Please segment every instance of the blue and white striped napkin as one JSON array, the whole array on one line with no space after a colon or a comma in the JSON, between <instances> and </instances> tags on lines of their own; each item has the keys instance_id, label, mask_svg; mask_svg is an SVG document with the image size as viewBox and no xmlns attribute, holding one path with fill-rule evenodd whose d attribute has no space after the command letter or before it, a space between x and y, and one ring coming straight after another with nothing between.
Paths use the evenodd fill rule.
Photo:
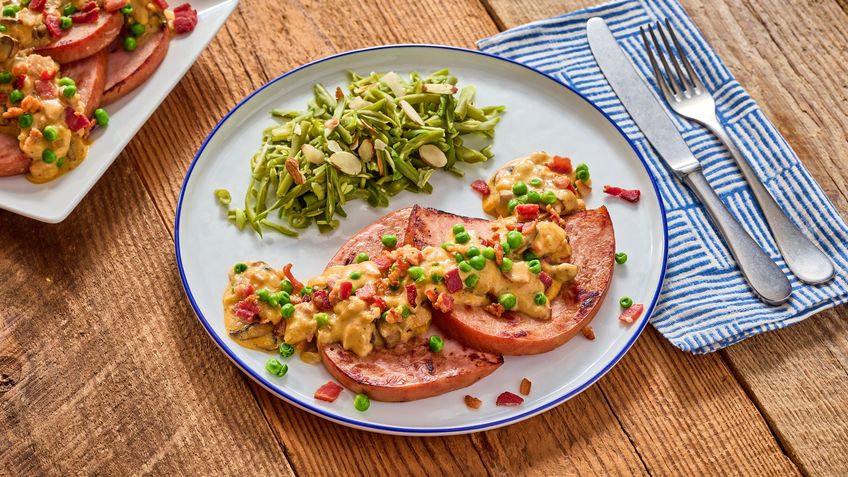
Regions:
<instances>
[{"instance_id":1,"label":"blue and white striped napkin","mask_svg":"<svg viewBox=\"0 0 848 477\"><path fill-rule=\"evenodd\" d=\"M657 180L666 209L669 232L669 257L664 289L650 322L679 349L695 353L711 352L757 334L791 325L817 312L848 301L848 227L788 144L716 55L676 0L639 1L620 0L511 29L478 43L480 50L527 64L567 84L597 105L619 125L648 161L650 171ZM752 295L726 249L691 193L670 175L612 91L594 60L584 31L587 19L601 15L644 77L656 88L639 34L639 27L669 18L705 85L714 95L726 128L781 207L836 263L837 277L823 286L806 286L790 274L753 202L748 189L725 148L703 128L673 115L674 121L703 167L707 179L737 218L789 276L793 289L791 301L780 307L766 306Z\"/></svg>"}]
</instances>

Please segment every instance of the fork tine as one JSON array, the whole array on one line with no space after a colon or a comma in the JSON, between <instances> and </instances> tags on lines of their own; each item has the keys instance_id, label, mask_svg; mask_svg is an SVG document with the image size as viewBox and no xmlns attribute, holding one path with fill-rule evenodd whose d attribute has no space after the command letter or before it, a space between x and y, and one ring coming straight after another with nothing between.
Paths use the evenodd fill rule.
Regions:
<instances>
[{"instance_id":1,"label":"fork tine","mask_svg":"<svg viewBox=\"0 0 848 477\"><path fill-rule=\"evenodd\" d=\"M651 66L652 66L657 83L660 87L667 101L670 102L674 99L665 78L661 72L650 43L643 27L640 27L641 36L646 48Z\"/></svg>"},{"instance_id":2,"label":"fork tine","mask_svg":"<svg viewBox=\"0 0 848 477\"><path fill-rule=\"evenodd\" d=\"M663 28L661 23L657 21L656 25L658 32L665 46L669 60L672 63L677 74L677 78L682 88L681 92L685 93L690 87L685 76L678 60ZM682 52L680 54L682 57Z\"/></svg>"},{"instance_id":3,"label":"fork tine","mask_svg":"<svg viewBox=\"0 0 848 477\"><path fill-rule=\"evenodd\" d=\"M667 61L666 56L663 52L661 45L657 38L653 27L649 25L648 29L658 56L663 64L664 70L667 75L668 85L672 92L676 95L679 86L675 79L672 71Z\"/></svg>"},{"instance_id":4,"label":"fork tine","mask_svg":"<svg viewBox=\"0 0 848 477\"><path fill-rule=\"evenodd\" d=\"M679 42L674 29L671 24L670 20L666 19L667 28L670 33L673 42L677 50L689 76L689 79L696 89L703 91L705 90L704 86L699 77L694 70L690 62L686 53Z\"/></svg>"}]
</instances>

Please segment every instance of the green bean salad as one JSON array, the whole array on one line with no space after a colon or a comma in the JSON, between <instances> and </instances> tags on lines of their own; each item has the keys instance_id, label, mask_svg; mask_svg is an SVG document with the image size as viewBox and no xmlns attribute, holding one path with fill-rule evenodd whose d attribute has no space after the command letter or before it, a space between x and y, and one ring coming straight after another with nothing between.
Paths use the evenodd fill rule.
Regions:
<instances>
[{"instance_id":1,"label":"green bean salad","mask_svg":"<svg viewBox=\"0 0 848 477\"><path fill-rule=\"evenodd\" d=\"M223 188L215 191L216 198L227 209L227 217L239 230L248 226L261 236L265 230L271 230L293 237L299 236L297 231L315 224L322 232L334 229L347 214L343 207L350 200L361 199L376 207L388 207L389 198L404 190L431 193L430 177L439 168L462 177L458 164L485 162L492 157L491 145L476 150L463 142L463 136L477 133L491 138L505 108L501 106L477 107L474 102L476 89L470 85L457 89L458 78L444 69L424 77L414 72L406 80L396 73L372 73L366 77L350 72L347 94L339 87L332 93L319 83L313 87L314 94L305 111L274 110L270 113L278 121L264 130L260 150L251 158L251 178L242 208L231 208L231 194Z\"/></svg>"}]
</instances>

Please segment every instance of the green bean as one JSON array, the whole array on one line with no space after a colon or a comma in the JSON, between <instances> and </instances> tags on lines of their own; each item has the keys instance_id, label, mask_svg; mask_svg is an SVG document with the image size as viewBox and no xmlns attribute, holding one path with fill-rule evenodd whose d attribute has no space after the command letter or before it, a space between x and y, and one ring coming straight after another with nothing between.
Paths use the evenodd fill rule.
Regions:
<instances>
[{"instance_id":1,"label":"green bean","mask_svg":"<svg viewBox=\"0 0 848 477\"><path fill-rule=\"evenodd\" d=\"M329 109L335 109L336 105L336 101L334 97L326 90L324 86L319 83L314 85L313 89L315 96L316 103L319 105L325 105Z\"/></svg>"}]
</instances>

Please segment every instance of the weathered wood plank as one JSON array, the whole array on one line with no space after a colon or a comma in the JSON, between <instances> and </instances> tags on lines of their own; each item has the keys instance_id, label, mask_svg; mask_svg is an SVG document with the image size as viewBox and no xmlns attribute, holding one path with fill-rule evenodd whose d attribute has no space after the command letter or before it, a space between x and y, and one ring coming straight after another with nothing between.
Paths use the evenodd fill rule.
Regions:
<instances>
[{"instance_id":1,"label":"weathered wood plank","mask_svg":"<svg viewBox=\"0 0 848 477\"><path fill-rule=\"evenodd\" d=\"M288 475L292 473L275 438L242 378L206 336L184 300L172 255L172 242L127 158L122 158L114 165L69 219L59 225L42 224L0 211L0 269L4 270L0 300L0 449L0 475L59 475L82 474L125 475L138 473L179 474L251 474L261 469L262 474Z\"/></svg>"},{"instance_id":2,"label":"weathered wood plank","mask_svg":"<svg viewBox=\"0 0 848 477\"><path fill-rule=\"evenodd\" d=\"M717 50L739 81L745 86L782 133L843 215L848 215L848 177L843 160L848 154L848 128L844 119L848 114L843 66L848 60L848 10L843 2L776 2L760 0L711 2L688 0L682 3L713 47ZM721 352L735 375L755 402L786 452L804 473L842 475L848 467L848 381L846 377L848 358L848 330L844 321L848 308L843 307L819 315L791 328L754 338ZM512 26L577 8L554 1L526 2L491 0L489 4L499 22Z\"/></svg>"}]
</instances>

